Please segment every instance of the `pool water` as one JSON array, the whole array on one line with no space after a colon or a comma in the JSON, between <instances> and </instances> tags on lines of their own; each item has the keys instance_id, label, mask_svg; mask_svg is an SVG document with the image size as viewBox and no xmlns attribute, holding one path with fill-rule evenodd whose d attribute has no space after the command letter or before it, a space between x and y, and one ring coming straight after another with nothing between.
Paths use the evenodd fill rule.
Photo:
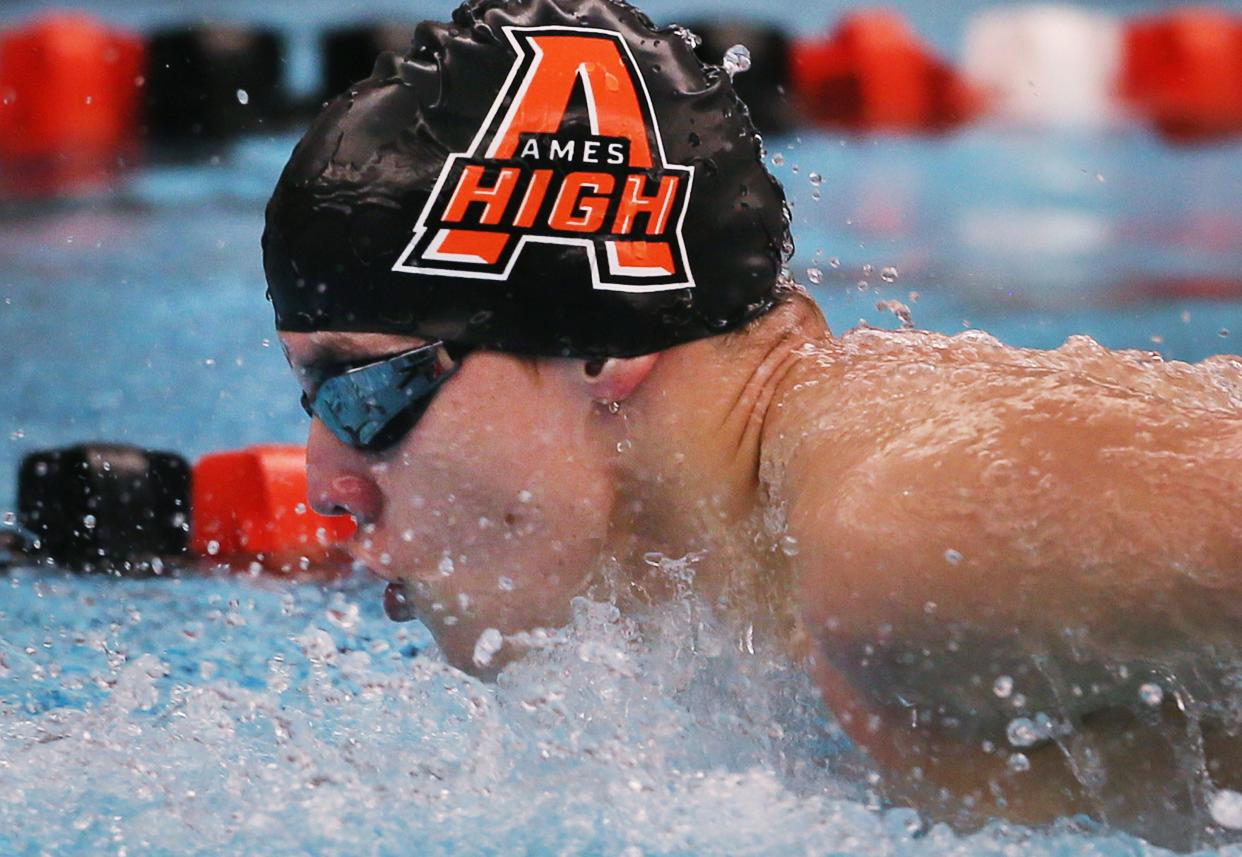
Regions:
<instances>
[{"instance_id":1,"label":"pool water","mask_svg":"<svg viewBox=\"0 0 1242 857\"><path fill-rule=\"evenodd\" d=\"M1148 854L1160 849L1077 819L1038 832L999 823L973 833L955 832L880 801L874 776L845 740L804 676L760 640L738 639L713 625L708 611L682 602L648 618L643 636L607 603L579 601L573 624L489 685L444 666L422 626L392 624L381 614L379 582L347 574L330 582L299 582L199 570L164 579L112 580L23 567L0 580L0 854L829 854ZM1052 348L1074 333L1191 362L1242 348L1242 152L1238 144L1174 150L1144 134L1034 136L981 127L934 139L844 137L818 132L767 141L769 160L791 195L797 247L790 271L813 291L837 333L861 322L895 329L907 310L915 325L951 333L980 327L1013 344ZM259 442L299 442L306 428L264 301L258 241L264 203L296 135L242 140L192 162L155 160L85 199L0 204L0 513L13 510L16 466L26 451L86 440L121 441L197 455ZM123 23L147 23L168 13L139 5L113 9ZM949 25L939 18L920 27L944 45ZM314 7L298 25L330 19L327 5Z\"/></svg>"}]
</instances>

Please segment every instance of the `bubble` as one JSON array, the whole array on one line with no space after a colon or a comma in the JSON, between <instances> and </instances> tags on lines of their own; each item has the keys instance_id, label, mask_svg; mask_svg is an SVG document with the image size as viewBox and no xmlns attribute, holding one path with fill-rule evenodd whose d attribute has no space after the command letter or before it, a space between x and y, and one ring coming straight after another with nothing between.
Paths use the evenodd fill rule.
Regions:
<instances>
[{"instance_id":1,"label":"bubble","mask_svg":"<svg viewBox=\"0 0 1242 857\"><path fill-rule=\"evenodd\" d=\"M503 646L503 638L499 630L492 628L487 628L479 635L474 648L472 659L476 666L485 667L490 665L495 655Z\"/></svg>"},{"instance_id":2,"label":"bubble","mask_svg":"<svg viewBox=\"0 0 1242 857\"><path fill-rule=\"evenodd\" d=\"M214 539L207 542L207 551L208 555L213 556L217 555L220 550L220 543Z\"/></svg>"},{"instance_id":3,"label":"bubble","mask_svg":"<svg viewBox=\"0 0 1242 857\"><path fill-rule=\"evenodd\" d=\"M11 88L7 88L3 90L3 94L0 98L0 103L7 105L13 104L17 99L17 94L15 90Z\"/></svg>"},{"instance_id":4,"label":"bubble","mask_svg":"<svg viewBox=\"0 0 1242 857\"><path fill-rule=\"evenodd\" d=\"M841 266L841 260L837 257L831 257L828 262L829 266L834 269L839 269Z\"/></svg>"},{"instance_id":5,"label":"bubble","mask_svg":"<svg viewBox=\"0 0 1242 857\"><path fill-rule=\"evenodd\" d=\"M1013 679L1007 675L999 675L993 683L993 693L999 698L1003 699L1009 697L1013 691L1014 683Z\"/></svg>"},{"instance_id":6,"label":"bubble","mask_svg":"<svg viewBox=\"0 0 1242 857\"><path fill-rule=\"evenodd\" d=\"M725 51L722 64L725 71L731 79L737 74L749 70L751 66L751 58L749 50L743 45L735 44Z\"/></svg>"},{"instance_id":7,"label":"bubble","mask_svg":"<svg viewBox=\"0 0 1242 857\"><path fill-rule=\"evenodd\" d=\"M897 268L890 266L886 266L881 271L881 279L885 282L890 284L896 282L899 276Z\"/></svg>"},{"instance_id":8,"label":"bubble","mask_svg":"<svg viewBox=\"0 0 1242 857\"><path fill-rule=\"evenodd\" d=\"M1217 335L1222 338L1226 338L1230 335L1230 331L1226 328L1222 328L1218 330Z\"/></svg>"},{"instance_id":9,"label":"bubble","mask_svg":"<svg viewBox=\"0 0 1242 857\"><path fill-rule=\"evenodd\" d=\"M237 101L243 106L249 104L249 94L245 89L239 88L236 92Z\"/></svg>"},{"instance_id":10,"label":"bubble","mask_svg":"<svg viewBox=\"0 0 1242 857\"><path fill-rule=\"evenodd\" d=\"M869 277L874 271L874 266L868 263L862 266L862 272L865 277Z\"/></svg>"},{"instance_id":11,"label":"bubble","mask_svg":"<svg viewBox=\"0 0 1242 857\"><path fill-rule=\"evenodd\" d=\"M504 576L500 576L497 581L499 590L506 592L512 592L515 588L515 583L510 577Z\"/></svg>"},{"instance_id":12,"label":"bubble","mask_svg":"<svg viewBox=\"0 0 1242 857\"><path fill-rule=\"evenodd\" d=\"M963 555L957 550L951 548L944 551L944 558L947 563L956 566L962 561Z\"/></svg>"},{"instance_id":13,"label":"bubble","mask_svg":"<svg viewBox=\"0 0 1242 857\"><path fill-rule=\"evenodd\" d=\"M446 577L450 576L455 572L455 567L452 558L446 554L440 558L438 565L438 570L440 575Z\"/></svg>"},{"instance_id":14,"label":"bubble","mask_svg":"<svg viewBox=\"0 0 1242 857\"><path fill-rule=\"evenodd\" d=\"M809 174L808 179L813 186L818 186L822 184L823 178L821 174L815 171L811 171Z\"/></svg>"},{"instance_id":15,"label":"bubble","mask_svg":"<svg viewBox=\"0 0 1242 857\"><path fill-rule=\"evenodd\" d=\"M785 161L784 155L778 152L772 155L771 160L772 165L778 167L782 166Z\"/></svg>"},{"instance_id":16,"label":"bubble","mask_svg":"<svg viewBox=\"0 0 1242 857\"><path fill-rule=\"evenodd\" d=\"M808 280L813 284L821 284L823 280L823 271L817 267L809 267L806 272Z\"/></svg>"},{"instance_id":17,"label":"bubble","mask_svg":"<svg viewBox=\"0 0 1242 857\"><path fill-rule=\"evenodd\" d=\"M533 494L529 490L523 489L518 492L517 497L520 503L526 504L531 502L533 498Z\"/></svg>"},{"instance_id":18,"label":"bubble","mask_svg":"<svg viewBox=\"0 0 1242 857\"><path fill-rule=\"evenodd\" d=\"M1164 692L1160 685L1152 682L1148 682L1141 685L1139 689L1139 697L1144 704L1155 707L1160 705L1163 700Z\"/></svg>"},{"instance_id":19,"label":"bubble","mask_svg":"<svg viewBox=\"0 0 1242 857\"><path fill-rule=\"evenodd\" d=\"M86 529L90 530L95 528L97 523L96 515L88 514L83 517L83 525Z\"/></svg>"}]
</instances>

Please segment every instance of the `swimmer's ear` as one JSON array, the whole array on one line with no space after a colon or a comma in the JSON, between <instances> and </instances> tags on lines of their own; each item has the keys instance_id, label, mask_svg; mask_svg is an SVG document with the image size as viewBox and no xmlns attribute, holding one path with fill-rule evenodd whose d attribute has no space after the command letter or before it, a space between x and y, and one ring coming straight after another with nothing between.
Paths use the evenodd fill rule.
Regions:
<instances>
[{"instance_id":1,"label":"swimmer's ear","mask_svg":"<svg viewBox=\"0 0 1242 857\"><path fill-rule=\"evenodd\" d=\"M603 360L589 360L584 363L582 373L584 383L591 398L600 402L620 402L629 397L653 369L659 356L659 352L632 358L610 358Z\"/></svg>"}]
</instances>

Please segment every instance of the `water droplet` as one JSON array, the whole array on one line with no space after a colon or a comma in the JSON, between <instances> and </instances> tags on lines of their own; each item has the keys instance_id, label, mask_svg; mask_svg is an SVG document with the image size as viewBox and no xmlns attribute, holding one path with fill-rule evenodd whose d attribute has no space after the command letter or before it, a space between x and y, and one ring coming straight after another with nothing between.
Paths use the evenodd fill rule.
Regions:
<instances>
[{"instance_id":1,"label":"water droplet","mask_svg":"<svg viewBox=\"0 0 1242 857\"><path fill-rule=\"evenodd\" d=\"M680 37L691 50L697 48L701 43L701 39L694 33L690 30L682 26L677 25L673 25L672 29L676 35Z\"/></svg>"},{"instance_id":2,"label":"water droplet","mask_svg":"<svg viewBox=\"0 0 1242 857\"><path fill-rule=\"evenodd\" d=\"M3 516L3 523L8 526L12 526L16 524L16 514L11 511L6 511Z\"/></svg>"},{"instance_id":3,"label":"water droplet","mask_svg":"<svg viewBox=\"0 0 1242 857\"><path fill-rule=\"evenodd\" d=\"M951 548L944 551L944 558L947 563L956 566L962 561L963 555L957 550Z\"/></svg>"},{"instance_id":4,"label":"water droplet","mask_svg":"<svg viewBox=\"0 0 1242 857\"><path fill-rule=\"evenodd\" d=\"M438 570L440 575L444 577L450 576L454 573L455 567L452 559L449 555L445 554L441 558L438 564Z\"/></svg>"},{"instance_id":5,"label":"water droplet","mask_svg":"<svg viewBox=\"0 0 1242 857\"><path fill-rule=\"evenodd\" d=\"M83 526L89 530L96 528L97 520L93 514L88 514L83 517Z\"/></svg>"},{"instance_id":6,"label":"water droplet","mask_svg":"<svg viewBox=\"0 0 1242 857\"><path fill-rule=\"evenodd\" d=\"M828 263L831 268L835 269L839 269L841 265L840 259L837 257L831 257Z\"/></svg>"},{"instance_id":7,"label":"water droplet","mask_svg":"<svg viewBox=\"0 0 1242 857\"><path fill-rule=\"evenodd\" d=\"M1014 685L1013 679L1007 675L1000 675L995 680L993 686L993 693L999 698L1003 699L1009 697L1012 692Z\"/></svg>"},{"instance_id":8,"label":"water droplet","mask_svg":"<svg viewBox=\"0 0 1242 857\"><path fill-rule=\"evenodd\" d=\"M242 105L247 105L249 101L249 94L245 89L239 88L236 92L237 101Z\"/></svg>"},{"instance_id":9,"label":"water droplet","mask_svg":"<svg viewBox=\"0 0 1242 857\"><path fill-rule=\"evenodd\" d=\"M787 556L796 556L799 551L798 540L794 537L786 534L781 540L780 546L783 553Z\"/></svg>"},{"instance_id":10,"label":"water droplet","mask_svg":"<svg viewBox=\"0 0 1242 857\"><path fill-rule=\"evenodd\" d=\"M207 544L207 551L208 555L213 556L217 555L220 549L220 545L218 541L214 540L210 540Z\"/></svg>"},{"instance_id":11,"label":"water droplet","mask_svg":"<svg viewBox=\"0 0 1242 857\"><path fill-rule=\"evenodd\" d=\"M1029 758L1024 753L1012 753L1007 760L1007 766L1010 771L1016 773L1023 773L1029 771L1031 766Z\"/></svg>"},{"instance_id":12,"label":"water droplet","mask_svg":"<svg viewBox=\"0 0 1242 857\"><path fill-rule=\"evenodd\" d=\"M821 174L815 171L810 172L808 177L810 182L814 186L818 186L822 184L823 178Z\"/></svg>"},{"instance_id":13,"label":"water droplet","mask_svg":"<svg viewBox=\"0 0 1242 857\"><path fill-rule=\"evenodd\" d=\"M880 275L882 280L887 283L893 283L897 281L899 274L897 269L892 266L887 266L882 269Z\"/></svg>"},{"instance_id":14,"label":"water droplet","mask_svg":"<svg viewBox=\"0 0 1242 857\"><path fill-rule=\"evenodd\" d=\"M1158 706L1162 703L1164 694L1162 687L1158 684L1152 682L1148 682L1141 685L1139 689L1139 696L1143 703L1153 707Z\"/></svg>"},{"instance_id":15,"label":"water droplet","mask_svg":"<svg viewBox=\"0 0 1242 857\"><path fill-rule=\"evenodd\" d=\"M914 325L910 309L898 300L886 300L878 301L875 306L878 311L890 312L900 321L902 329L907 330L914 330Z\"/></svg>"},{"instance_id":16,"label":"water droplet","mask_svg":"<svg viewBox=\"0 0 1242 857\"><path fill-rule=\"evenodd\" d=\"M613 414L617 414L621 411L621 406L619 402L615 401L610 401L607 406L609 413Z\"/></svg>"},{"instance_id":17,"label":"water droplet","mask_svg":"<svg viewBox=\"0 0 1242 857\"><path fill-rule=\"evenodd\" d=\"M533 498L533 494L529 490L523 489L518 492L517 497L518 501L525 504L531 502Z\"/></svg>"},{"instance_id":18,"label":"water droplet","mask_svg":"<svg viewBox=\"0 0 1242 857\"><path fill-rule=\"evenodd\" d=\"M806 273L809 281L813 284L821 284L823 280L823 274L822 270L816 267L812 267L807 269Z\"/></svg>"},{"instance_id":19,"label":"water droplet","mask_svg":"<svg viewBox=\"0 0 1242 857\"><path fill-rule=\"evenodd\" d=\"M499 591L512 592L515 588L515 583L510 577L504 576L500 576L497 581Z\"/></svg>"},{"instance_id":20,"label":"water droplet","mask_svg":"<svg viewBox=\"0 0 1242 857\"><path fill-rule=\"evenodd\" d=\"M779 153L772 154L771 161L772 165L778 167L782 166L785 160L783 154Z\"/></svg>"},{"instance_id":21,"label":"water droplet","mask_svg":"<svg viewBox=\"0 0 1242 857\"><path fill-rule=\"evenodd\" d=\"M86 105L90 105L93 104L93 96L89 95L85 97L84 101Z\"/></svg>"},{"instance_id":22,"label":"water droplet","mask_svg":"<svg viewBox=\"0 0 1242 857\"><path fill-rule=\"evenodd\" d=\"M1209 807L1211 816L1217 824L1230 829L1242 829L1242 794L1230 789L1222 789L1214 794L1211 798Z\"/></svg>"},{"instance_id":23,"label":"water droplet","mask_svg":"<svg viewBox=\"0 0 1242 857\"><path fill-rule=\"evenodd\" d=\"M476 642L473 654L473 660L476 665L482 667L489 666L495 655L503 646L503 638L499 630L492 628L487 628L479 636Z\"/></svg>"},{"instance_id":24,"label":"water droplet","mask_svg":"<svg viewBox=\"0 0 1242 857\"><path fill-rule=\"evenodd\" d=\"M743 45L735 44L725 51L722 64L725 71L731 79L737 74L749 70L751 66L751 58L749 50Z\"/></svg>"},{"instance_id":25,"label":"water droplet","mask_svg":"<svg viewBox=\"0 0 1242 857\"><path fill-rule=\"evenodd\" d=\"M1013 747L1028 748L1053 737L1056 730L1056 725L1052 719L1043 713L1037 713L1034 718L1018 717L1009 722L1006 733L1009 742Z\"/></svg>"},{"instance_id":26,"label":"water droplet","mask_svg":"<svg viewBox=\"0 0 1242 857\"><path fill-rule=\"evenodd\" d=\"M873 265L867 263L862 266L862 272L865 277L869 277L873 273L874 269Z\"/></svg>"},{"instance_id":27,"label":"water droplet","mask_svg":"<svg viewBox=\"0 0 1242 857\"><path fill-rule=\"evenodd\" d=\"M0 103L7 105L14 104L17 98L17 94L15 90L11 88L7 88L3 91L3 95L0 99Z\"/></svg>"},{"instance_id":28,"label":"water droplet","mask_svg":"<svg viewBox=\"0 0 1242 857\"><path fill-rule=\"evenodd\" d=\"M1230 331L1226 328L1221 328L1218 332L1218 336L1222 338L1226 338L1230 335Z\"/></svg>"}]
</instances>

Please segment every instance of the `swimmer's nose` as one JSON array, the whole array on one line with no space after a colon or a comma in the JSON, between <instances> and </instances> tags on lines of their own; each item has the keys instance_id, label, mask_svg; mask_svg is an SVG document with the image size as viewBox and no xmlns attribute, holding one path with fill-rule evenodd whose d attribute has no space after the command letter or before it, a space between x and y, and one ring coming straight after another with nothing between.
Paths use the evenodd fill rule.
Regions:
<instances>
[{"instance_id":1,"label":"swimmer's nose","mask_svg":"<svg viewBox=\"0 0 1242 857\"><path fill-rule=\"evenodd\" d=\"M317 422L312 425L307 445L308 496L314 512L325 515L352 515L360 526L378 521L382 507L382 496L378 485L367 474L367 463L360 454L343 444Z\"/></svg>"}]
</instances>

